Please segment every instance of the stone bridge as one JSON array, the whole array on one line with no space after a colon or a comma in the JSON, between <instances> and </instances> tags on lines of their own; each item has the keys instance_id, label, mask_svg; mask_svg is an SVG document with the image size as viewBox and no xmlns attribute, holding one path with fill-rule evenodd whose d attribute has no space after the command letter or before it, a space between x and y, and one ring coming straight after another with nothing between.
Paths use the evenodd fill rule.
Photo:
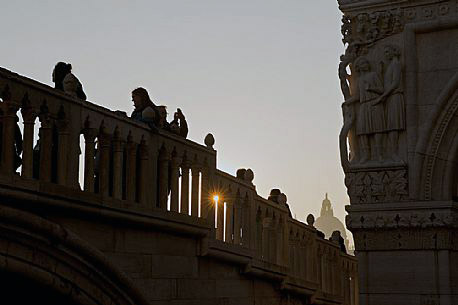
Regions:
<instances>
[{"instance_id":1,"label":"stone bridge","mask_svg":"<svg viewBox=\"0 0 458 305\"><path fill-rule=\"evenodd\" d=\"M14 297L15 305L37 301L49 304L335 304L358 305L358 272L355 258L341 252L337 244L319 237L311 219L307 225L292 218L284 194L274 190L268 200L260 197L252 183L254 175L251 170L239 170L236 176L217 170L213 136L207 136L204 146L163 131L152 131L147 126L95 104L74 99L46 85L0 68L1 117L0 224L0 281L3 301ZM15 130L17 117L23 128L22 166L16 171Z\"/></svg>"}]
</instances>

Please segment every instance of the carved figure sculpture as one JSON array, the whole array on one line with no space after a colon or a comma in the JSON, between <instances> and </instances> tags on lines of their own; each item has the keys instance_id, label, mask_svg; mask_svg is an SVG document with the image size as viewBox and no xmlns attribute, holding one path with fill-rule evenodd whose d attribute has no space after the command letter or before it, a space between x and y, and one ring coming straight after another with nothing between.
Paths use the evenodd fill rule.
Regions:
<instances>
[{"instance_id":1,"label":"carved figure sculpture","mask_svg":"<svg viewBox=\"0 0 458 305\"><path fill-rule=\"evenodd\" d=\"M401 73L400 52L398 47L394 45L387 45L384 49L384 54L387 61L384 76L384 89L382 95L372 104L377 105L381 103L385 103L386 117L385 131L388 132L388 141L387 145L388 155L394 161L401 161L401 160L398 154L399 131L405 130L405 109L403 96L403 92L401 86Z\"/></svg>"},{"instance_id":2,"label":"carved figure sculpture","mask_svg":"<svg viewBox=\"0 0 458 305\"><path fill-rule=\"evenodd\" d=\"M356 118L356 133L360 148L360 163L364 163L371 159L371 151L375 152L376 157L380 160L383 160L382 151L382 143L383 137L381 133L385 131L385 113L382 105L373 103L383 91L381 81L377 73L371 70L371 66L366 57L362 56L354 62L355 69L358 74L357 88L352 96L344 102L343 106L347 106L359 101L359 112ZM375 141L369 141L373 134Z\"/></svg>"}]
</instances>

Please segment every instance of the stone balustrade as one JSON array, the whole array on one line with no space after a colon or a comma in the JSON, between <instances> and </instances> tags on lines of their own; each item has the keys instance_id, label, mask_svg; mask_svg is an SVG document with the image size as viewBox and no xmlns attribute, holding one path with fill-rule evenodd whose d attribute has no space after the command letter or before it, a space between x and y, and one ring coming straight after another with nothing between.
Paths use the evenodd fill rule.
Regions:
<instances>
[{"instance_id":1,"label":"stone balustrade","mask_svg":"<svg viewBox=\"0 0 458 305\"><path fill-rule=\"evenodd\" d=\"M342 253L337 244L319 237L315 228L293 219L286 203L286 197L265 199L258 195L252 181L254 177L252 170L238 170L236 177L216 169L216 153L210 138L204 146L160 130L155 130L110 110L91 103L74 99L48 86L0 68L0 106L1 146L0 195L5 198L9 196L30 196L50 201L60 199L88 206L106 207L121 213L142 213L160 219L163 227L195 232L202 236L202 255L208 255L241 264L244 273L280 282L281 288L302 295L309 296L314 304L358 304L357 262L352 256ZM15 131L17 118L22 125L23 146L21 167L16 171Z\"/></svg>"}]
</instances>

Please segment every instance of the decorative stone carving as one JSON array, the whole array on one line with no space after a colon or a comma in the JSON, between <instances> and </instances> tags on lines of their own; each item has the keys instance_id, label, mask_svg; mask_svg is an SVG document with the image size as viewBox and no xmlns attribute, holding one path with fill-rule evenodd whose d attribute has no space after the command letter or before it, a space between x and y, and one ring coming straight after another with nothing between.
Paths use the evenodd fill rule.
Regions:
<instances>
[{"instance_id":1,"label":"decorative stone carving","mask_svg":"<svg viewBox=\"0 0 458 305\"><path fill-rule=\"evenodd\" d=\"M425 211L421 212L417 211L404 211L402 212L379 212L363 215L357 213L351 214L346 216L346 222L347 228L353 230L364 229L366 230L375 229L423 228L458 227L458 223L456 223L452 213L444 211L437 211L433 212L429 211Z\"/></svg>"},{"instance_id":2,"label":"decorative stone carving","mask_svg":"<svg viewBox=\"0 0 458 305\"><path fill-rule=\"evenodd\" d=\"M213 135L210 133L205 137L204 142L207 147L207 148L212 149L213 149L213 145L215 144L215 140Z\"/></svg>"},{"instance_id":3,"label":"decorative stone carving","mask_svg":"<svg viewBox=\"0 0 458 305\"><path fill-rule=\"evenodd\" d=\"M342 164L346 172L351 167L373 167L396 166L404 164L399 151L399 133L405 130L405 107L401 82L402 78L399 47L389 44L384 46L384 61L380 62L378 71L373 67L377 66L366 56L360 56L353 61L357 51L353 48L347 49L348 53L341 57L342 61L339 66L339 76L345 101L342 105L344 121L339 140L341 153ZM352 65L356 73L354 77L347 73L347 65ZM346 146L348 138L349 147Z\"/></svg>"},{"instance_id":4,"label":"decorative stone carving","mask_svg":"<svg viewBox=\"0 0 458 305\"><path fill-rule=\"evenodd\" d=\"M364 171L347 173L345 179L345 184L348 189L348 196L349 194L351 204L375 203L401 201L404 201L408 199L408 190L407 169L398 169L394 170Z\"/></svg>"},{"instance_id":5,"label":"decorative stone carving","mask_svg":"<svg viewBox=\"0 0 458 305\"><path fill-rule=\"evenodd\" d=\"M402 32L405 23L404 13L400 8L395 10L388 10L369 13L361 13L354 16L346 15L342 18L341 30L343 37L343 42L349 45L366 45L369 49L377 41L398 33Z\"/></svg>"}]
</instances>

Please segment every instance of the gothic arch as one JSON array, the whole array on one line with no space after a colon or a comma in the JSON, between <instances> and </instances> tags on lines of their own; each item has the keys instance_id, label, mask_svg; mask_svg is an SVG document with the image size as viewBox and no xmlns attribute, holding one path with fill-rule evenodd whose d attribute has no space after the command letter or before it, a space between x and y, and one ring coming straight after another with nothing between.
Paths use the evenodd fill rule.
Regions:
<instances>
[{"instance_id":1,"label":"gothic arch","mask_svg":"<svg viewBox=\"0 0 458 305\"><path fill-rule=\"evenodd\" d=\"M65 299L70 304L84 305L117 304L121 305L148 304L141 294L124 274L118 270L97 250L90 246L71 232L66 230L57 224L29 213L4 206L0 206L0 271L4 274L16 274L30 283L35 283L46 288ZM28 293L24 289L21 293ZM40 300L41 304L47 300Z\"/></svg>"},{"instance_id":2,"label":"gothic arch","mask_svg":"<svg viewBox=\"0 0 458 305\"><path fill-rule=\"evenodd\" d=\"M456 193L456 184L458 180L457 166L458 158L458 71L449 81L435 102L435 107L428 119L424 129L419 131L419 140L417 146L415 160L415 169L417 169L417 183L421 186L418 191L417 197L422 200L451 200Z\"/></svg>"}]
</instances>

